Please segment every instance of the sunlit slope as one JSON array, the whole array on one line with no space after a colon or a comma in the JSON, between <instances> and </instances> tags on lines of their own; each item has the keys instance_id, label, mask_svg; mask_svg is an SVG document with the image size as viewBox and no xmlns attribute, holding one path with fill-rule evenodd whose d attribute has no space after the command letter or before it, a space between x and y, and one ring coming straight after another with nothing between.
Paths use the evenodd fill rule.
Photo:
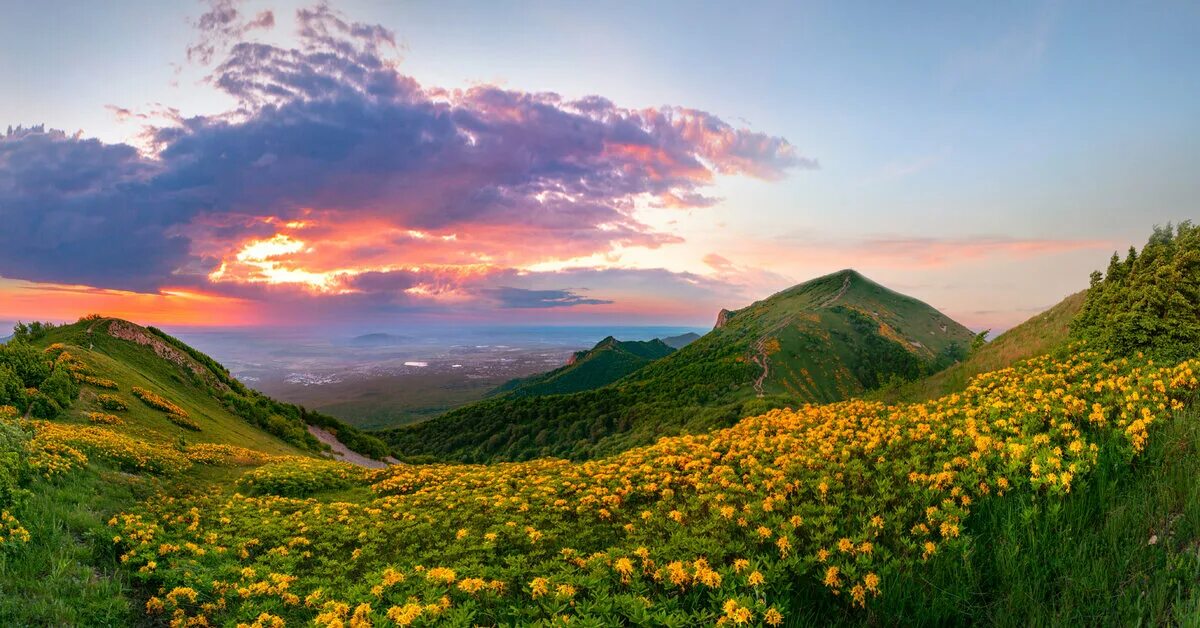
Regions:
<instances>
[{"instance_id":1,"label":"sunlit slope","mask_svg":"<svg viewBox=\"0 0 1200 628\"><path fill-rule=\"evenodd\" d=\"M59 343L86 365L95 378L115 382L116 390L82 382L79 398L60 419L89 424L89 413L103 413L117 416L121 423L110 427L149 440L177 440L232 444L271 453L299 453L299 448L288 444L230 412L211 391L212 382L218 382L216 376L182 352L178 353L178 363L162 357L151 347L115 337L109 333L109 326L115 324L151 339L154 334L125 322L106 319L86 322L55 329L38 343L44 346ZM134 387L148 390L184 409L200 430L192 430L172 422L168 413L152 407L133 394ZM117 398L128 409L118 410L101 403L101 395Z\"/></svg>"},{"instance_id":2,"label":"sunlit slope","mask_svg":"<svg viewBox=\"0 0 1200 628\"><path fill-rule=\"evenodd\" d=\"M76 365L81 386L79 398L58 421L89 422L105 421L92 413L107 414L117 419L105 426L147 440L229 444L273 454L318 453L327 449L307 431L310 424L333 430L351 448L382 458L381 443L329 417L268 398L242 385L214 360L164 333L115 318L90 318L71 325L55 328L35 343L50 350L50 356L65 351Z\"/></svg>"},{"instance_id":3,"label":"sunlit slope","mask_svg":"<svg viewBox=\"0 0 1200 628\"><path fill-rule=\"evenodd\" d=\"M522 459L548 455L583 458L649 443L661 436L729 426L742 417L775 407L847 399L895 378L913 379L938 370L964 356L973 336L969 330L924 303L885 288L848 269L810 281L734 312L723 311L717 328L683 348L607 386L580 393L539 397L510 397L481 401L421 424L380 432L398 455L475 461Z\"/></svg>"},{"instance_id":4,"label":"sunlit slope","mask_svg":"<svg viewBox=\"0 0 1200 628\"><path fill-rule=\"evenodd\" d=\"M592 349L576 352L567 364L550 372L510 381L494 390L494 394L505 394L517 396L561 394L577 392L598 388L614 382L676 351L661 340L637 341L621 341L610 336L597 343Z\"/></svg>"},{"instance_id":5,"label":"sunlit slope","mask_svg":"<svg viewBox=\"0 0 1200 628\"><path fill-rule=\"evenodd\" d=\"M976 351L965 360L948 368L924 378L907 383L897 387L880 390L869 396L890 401L921 401L964 389L972 376L1010 366L1020 360L1047 353L1065 344L1068 339L1070 322L1080 310L1086 297L1086 290L1072 295L1050 308L1002 334Z\"/></svg>"}]
</instances>

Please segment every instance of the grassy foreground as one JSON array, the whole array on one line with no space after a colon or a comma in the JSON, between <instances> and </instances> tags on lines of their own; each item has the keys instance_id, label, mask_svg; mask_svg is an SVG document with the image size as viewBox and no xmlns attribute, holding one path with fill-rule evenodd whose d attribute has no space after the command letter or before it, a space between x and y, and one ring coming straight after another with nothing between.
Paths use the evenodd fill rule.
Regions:
<instances>
[{"instance_id":1,"label":"grassy foreground","mask_svg":"<svg viewBox=\"0 0 1200 628\"><path fill-rule=\"evenodd\" d=\"M1040 626L1151 625L1200 626L1200 445L1200 412L1192 409L1163 424L1152 437L1145 453L1130 466L1117 451L1105 450L1094 473L1065 500L1023 497L983 505L965 523L972 544L963 556L941 556L916 577L888 578L881 588L886 592L865 612L847 612L844 604L829 600L789 617L788 626L878 624ZM157 488L152 477L125 475L94 465L89 470L57 480L37 480L31 487L31 498L20 513L32 536L31 542L0 556L0 626L72 625L151 625L140 609L150 592L138 590L119 564L106 522L114 513L131 507ZM201 478L204 483L226 480L225 476Z\"/></svg>"},{"instance_id":2,"label":"grassy foreground","mask_svg":"<svg viewBox=\"0 0 1200 628\"><path fill-rule=\"evenodd\" d=\"M106 522L116 512L150 495L153 482L148 478L119 473L99 466L55 480L38 479L31 485L29 499L16 513L30 533L30 542L0 551L0 626L117 626L134 625L142 614L136 604L130 602L132 592L130 578L121 570Z\"/></svg>"},{"instance_id":3,"label":"grassy foreground","mask_svg":"<svg viewBox=\"0 0 1200 628\"><path fill-rule=\"evenodd\" d=\"M962 555L940 557L913 578L893 579L866 619L886 624L913 623L924 625L969 624L1008 626L1200 625L1200 412L1193 408L1164 423L1152 437L1145 452L1131 463L1114 449L1103 450L1097 468L1067 499L1028 495L986 502L966 523L971 543ZM808 616L812 624L826 624L828 617Z\"/></svg>"}]
</instances>

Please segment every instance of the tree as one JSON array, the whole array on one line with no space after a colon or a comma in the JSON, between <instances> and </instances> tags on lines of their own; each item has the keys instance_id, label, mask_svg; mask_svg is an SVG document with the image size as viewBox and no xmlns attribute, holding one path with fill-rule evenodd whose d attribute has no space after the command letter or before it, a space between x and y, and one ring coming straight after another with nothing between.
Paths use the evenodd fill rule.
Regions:
<instances>
[{"instance_id":1,"label":"tree","mask_svg":"<svg viewBox=\"0 0 1200 628\"><path fill-rule=\"evenodd\" d=\"M42 383L39 389L43 394L63 408L69 406L78 394L78 386L65 368L56 368Z\"/></svg>"},{"instance_id":2,"label":"tree","mask_svg":"<svg viewBox=\"0 0 1200 628\"><path fill-rule=\"evenodd\" d=\"M0 406L5 405L15 406L23 412L27 407L27 401L24 384L20 377L6 364L0 364Z\"/></svg>"},{"instance_id":3,"label":"tree","mask_svg":"<svg viewBox=\"0 0 1200 628\"><path fill-rule=\"evenodd\" d=\"M33 388L39 387L44 379L49 376L51 367L50 361L36 348L17 336L14 339L0 348L0 363L9 367L21 380L24 387Z\"/></svg>"},{"instance_id":4,"label":"tree","mask_svg":"<svg viewBox=\"0 0 1200 628\"><path fill-rule=\"evenodd\" d=\"M1103 279L1095 272L1084 306L1071 325L1073 337L1090 341L1102 349L1122 356L1144 351L1162 359L1177 360L1200 354L1200 231L1188 221L1175 226L1156 227L1141 252L1131 248L1124 261L1114 253Z\"/></svg>"},{"instance_id":5,"label":"tree","mask_svg":"<svg viewBox=\"0 0 1200 628\"><path fill-rule=\"evenodd\" d=\"M987 337L990 333L991 329L986 329L976 334L973 338L968 352L968 356L973 356L988 343Z\"/></svg>"}]
</instances>

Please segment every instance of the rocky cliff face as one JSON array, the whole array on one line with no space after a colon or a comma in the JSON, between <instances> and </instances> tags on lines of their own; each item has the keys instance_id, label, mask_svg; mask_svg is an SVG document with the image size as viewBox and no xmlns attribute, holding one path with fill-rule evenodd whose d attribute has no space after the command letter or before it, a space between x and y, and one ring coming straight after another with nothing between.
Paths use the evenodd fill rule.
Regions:
<instances>
[{"instance_id":1,"label":"rocky cliff face","mask_svg":"<svg viewBox=\"0 0 1200 628\"><path fill-rule=\"evenodd\" d=\"M726 309L722 309L718 314L716 322L714 329L718 329L724 327L728 322L733 315L735 313Z\"/></svg>"}]
</instances>

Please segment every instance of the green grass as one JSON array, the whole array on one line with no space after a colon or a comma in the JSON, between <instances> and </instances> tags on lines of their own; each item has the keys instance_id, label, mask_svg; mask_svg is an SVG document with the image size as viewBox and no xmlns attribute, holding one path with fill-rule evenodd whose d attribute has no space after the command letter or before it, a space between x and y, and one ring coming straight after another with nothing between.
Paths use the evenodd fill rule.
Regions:
<instances>
[{"instance_id":1,"label":"green grass","mask_svg":"<svg viewBox=\"0 0 1200 628\"><path fill-rule=\"evenodd\" d=\"M0 553L0 626L126 626L139 624L142 613L126 574L120 570L107 522L112 515L147 497L153 485L151 480L96 467L52 481L38 479L30 486L31 498L15 513L32 535L30 542Z\"/></svg>"},{"instance_id":2,"label":"green grass","mask_svg":"<svg viewBox=\"0 0 1200 628\"><path fill-rule=\"evenodd\" d=\"M983 502L965 523L970 539L967 553L939 555L918 573L884 575L883 595L872 602L870 610L849 612L832 602L809 608L808 615L794 618L794 625L868 625L1125 626L1200 625L1200 410L1191 409L1159 428L1145 453L1131 465L1115 451L1103 451L1099 468L1065 500L1010 496ZM823 599L814 592L801 591L805 603Z\"/></svg>"}]
</instances>

